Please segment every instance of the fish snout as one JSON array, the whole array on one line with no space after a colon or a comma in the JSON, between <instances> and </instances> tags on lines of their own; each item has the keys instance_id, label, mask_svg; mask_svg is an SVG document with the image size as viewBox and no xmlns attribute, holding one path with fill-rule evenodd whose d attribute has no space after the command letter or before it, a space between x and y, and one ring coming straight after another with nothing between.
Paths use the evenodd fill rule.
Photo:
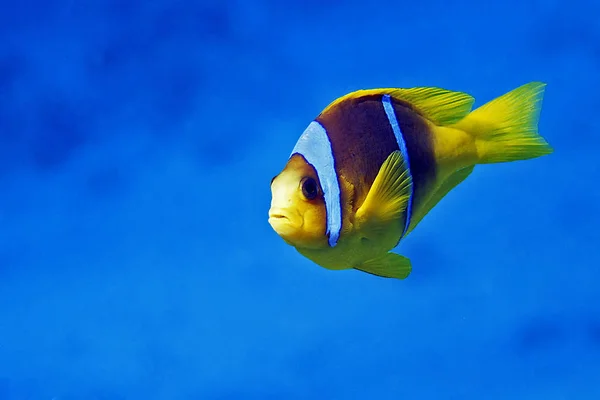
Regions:
<instances>
[{"instance_id":1,"label":"fish snout","mask_svg":"<svg viewBox=\"0 0 600 400\"><path fill-rule=\"evenodd\" d=\"M286 237L295 233L302 227L302 219L299 214L288 209L272 207L269 211L269 216L268 221L272 228L282 237Z\"/></svg>"},{"instance_id":2,"label":"fish snout","mask_svg":"<svg viewBox=\"0 0 600 400\"><path fill-rule=\"evenodd\" d=\"M271 208L269 211L269 220L273 219L276 220L289 220L287 214L284 209L278 208Z\"/></svg>"}]
</instances>

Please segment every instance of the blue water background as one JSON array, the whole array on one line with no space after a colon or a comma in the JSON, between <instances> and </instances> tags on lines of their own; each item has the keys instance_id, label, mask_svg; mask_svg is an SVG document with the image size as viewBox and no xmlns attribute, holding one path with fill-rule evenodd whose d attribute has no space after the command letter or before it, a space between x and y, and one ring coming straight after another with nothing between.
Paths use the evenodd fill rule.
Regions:
<instances>
[{"instance_id":1,"label":"blue water background","mask_svg":"<svg viewBox=\"0 0 600 400\"><path fill-rule=\"evenodd\" d=\"M26 0L0 3L0 400L243 399L492 399L596 400L600 398L600 174L598 150L600 146L600 11L593 1L385 2L289 0L127 1ZM357 88L435 86L472 93L479 105L533 79L548 82L539 130L556 149L554 155L528 161L478 167L470 178L445 198L397 250L413 260L413 274L405 281L382 279L355 271L332 272L314 265L281 240L267 224L270 178L280 171L301 131L333 99Z\"/></svg>"}]
</instances>

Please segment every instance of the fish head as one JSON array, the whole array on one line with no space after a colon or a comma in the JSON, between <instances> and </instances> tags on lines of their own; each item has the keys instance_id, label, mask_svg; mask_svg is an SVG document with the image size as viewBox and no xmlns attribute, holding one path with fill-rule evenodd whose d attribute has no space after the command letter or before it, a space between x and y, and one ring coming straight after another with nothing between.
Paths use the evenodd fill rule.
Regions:
<instances>
[{"instance_id":1,"label":"fish head","mask_svg":"<svg viewBox=\"0 0 600 400\"><path fill-rule=\"evenodd\" d=\"M321 248L327 246L326 225L326 208L322 190L317 173L311 165L307 163L301 155L295 154L290 158L282 171L272 179L271 184L272 196L268 222L277 234L289 244L298 248Z\"/></svg>"}]
</instances>

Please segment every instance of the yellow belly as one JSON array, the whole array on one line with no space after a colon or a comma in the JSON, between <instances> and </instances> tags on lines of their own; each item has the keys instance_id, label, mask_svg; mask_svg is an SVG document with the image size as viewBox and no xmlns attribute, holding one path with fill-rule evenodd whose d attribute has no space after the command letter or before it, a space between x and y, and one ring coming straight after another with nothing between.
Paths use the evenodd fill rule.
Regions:
<instances>
[{"instance_id":1,"label":"yellow belly","mask_svg":"<svg viewBox=\"0 0 600 400\"><path fill-rule=\"evenodd\" d=\"M325 268L333 270L341 270L353 268L362 264L366 261L383 255L394 248L397 244L402 233L403 227L402 221L398 220L387 224L380 229L376 234L370 233L368 237L359 231L351 230L343 233L340 238L336 246L332 248L329 247L321 249L309 249L297 248L297 251L317 264Z\"/></svg>"}]
</instances>

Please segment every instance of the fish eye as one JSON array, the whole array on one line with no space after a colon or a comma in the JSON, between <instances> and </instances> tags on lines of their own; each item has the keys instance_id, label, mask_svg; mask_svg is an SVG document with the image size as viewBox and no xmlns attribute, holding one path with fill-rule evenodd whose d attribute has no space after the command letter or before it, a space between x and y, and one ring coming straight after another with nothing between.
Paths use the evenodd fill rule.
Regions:
<instances>
[{"instance_id":1,"label":"fish eye","mask_svg":"<svg viewBox=\"0 0 600 400\"><path fill-rule=\"evenodd\" d=\"M302 185L302 192L304 196L305 196L307 200L312 200L316 198L319 193L319 190L318 185L315 179L310 177L308 177L303 180Z\"/></svg>"}]
</instances>

